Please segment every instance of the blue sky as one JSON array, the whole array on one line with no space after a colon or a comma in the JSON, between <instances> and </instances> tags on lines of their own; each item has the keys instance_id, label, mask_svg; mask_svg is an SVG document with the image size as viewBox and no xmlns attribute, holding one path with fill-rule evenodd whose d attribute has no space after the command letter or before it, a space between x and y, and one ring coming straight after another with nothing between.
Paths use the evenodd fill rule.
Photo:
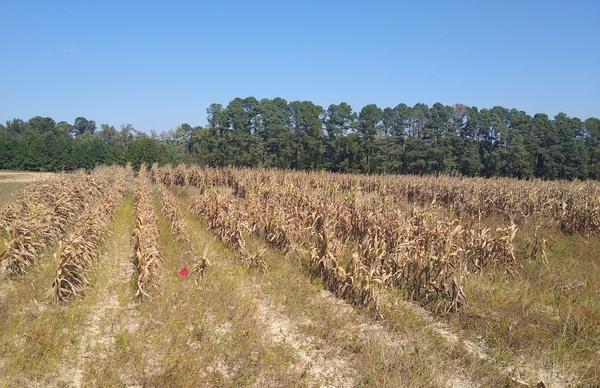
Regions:
<instances>
[{"instance_id":1,"label":"blue sky","mask_svg":"<svg viewBox=\"0 0 600 388\"><path fill-rule=\"evenodd\" d=\"M311 1L88 1L56 1L0 0L0 52L0 123L17 117L25 120L38 115L72 123L77 116L116 126L129 123L142 132L169 130L185 122L193 126L206 124L206 109L212 103L226 104L236 97L283 98L288 101L309 100L326 108L332 103L348 102L356 111L373 102L382 108L404 103L411 106L417 103L452 105L456 102L487 109L497 105L522 110L531 115L540 112L552 117L560 112L578 118L600 117L600 1L460 1Z\"/></svg>"}]
</instances>

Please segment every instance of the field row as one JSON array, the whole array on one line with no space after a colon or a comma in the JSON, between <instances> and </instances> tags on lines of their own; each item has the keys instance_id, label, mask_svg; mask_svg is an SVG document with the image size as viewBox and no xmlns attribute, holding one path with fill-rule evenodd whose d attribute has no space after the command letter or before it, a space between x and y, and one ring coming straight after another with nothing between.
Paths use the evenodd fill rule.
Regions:
<instances>
[{"instance_id":1,"label":"field row","mask_svg":"<svg viewBox=\"0 0 600 388\"><path fill-rule=\"evenodd\" d=\"M3 275L12 276L26 273L29 267L33 265L42 252L65 238L75 223L89 207L94 205L106 190L113 184L115 168L98 168L90 174L82 172L66 175L61 175L54 179L37 183L30 185L13 200L0 209L2 229L1 233L5 240L4 248L0 255L1 271Z\"/></svg>"}]
</instances>

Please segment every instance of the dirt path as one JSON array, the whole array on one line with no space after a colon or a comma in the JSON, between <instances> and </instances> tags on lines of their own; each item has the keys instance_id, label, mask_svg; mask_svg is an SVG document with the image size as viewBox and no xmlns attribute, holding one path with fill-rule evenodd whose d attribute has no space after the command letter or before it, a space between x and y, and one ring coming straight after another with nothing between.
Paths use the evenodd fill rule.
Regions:
<instances>
[{"instance_id":1,"label":"dirt path","mask_svg":"<svg viewBox=\"0 0 600 388\"><path fill-rule=\"evenodd\" d=\"M352 366L354 360L342 351L323 343L312 336L304 334L299 330L298 325L277 308L275 304L267 299L267 297L256 301L258 309L260 322L266 327L266 340L278 345L284 345L289 347L297 360L297 365L291 365L292 371L305 379L308 385L323 387L349 387L354 386L358 377L358 373ZM311 322L299 322L306 325Z\"/></svg>"}]
</instances>

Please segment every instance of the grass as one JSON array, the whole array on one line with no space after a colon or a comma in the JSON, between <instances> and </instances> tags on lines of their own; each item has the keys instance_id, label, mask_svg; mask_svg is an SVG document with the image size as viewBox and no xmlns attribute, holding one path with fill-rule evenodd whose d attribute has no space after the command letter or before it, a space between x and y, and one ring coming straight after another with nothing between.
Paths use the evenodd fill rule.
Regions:
<instances>
[{"instance_id":1,"label":"grass","mask_svg":"<svg viewBox=\"0 0 600 388\"><path fill-rule=\"evenodd\" d=\"M76 305L72 308L54 308L44 298L44 294L50 286L54 275L53 263L50 252L46 252L43 258L29 274L14 280L3 280L0 286L0 315L2 315L2 330L0 330L0 357L3 361L0 368L0 386L22 386L40 384L46 386L60 378L61 353L78 343L78 328L82 327L84 318L90 311L87 305ZM15 299L21 303L14 303Z\"/></svg>"},{"instance_id":2,"label":"grass","mask_svg":"<svg viewBox=\"0 0 600 388\"><path fill-rule=\"evenodd\" d=\"M132 285L133 269L131 264L132 244L131 236L134 226L133 188L129 188L129 192L108 228L107 237L101 248L101 260L92 272L92 287L85 299L79 302L89 304L94 307L84 323L82 343L78 350L79 356L74 366L79 375L75 383L83 383L82 386L110 386L120 380L115 374L128 359L122 350L128 348L131 335L139 321L137 312L133 300L134 289ZM127 379L128 375L124 373L123 378Z\"/></svg>"},{"instance_id":3,"label":"grass","mask_svg":"<svg viewBox=\"0 0 600 388\"><path fill-rule=\"evenodd\" d=\"M509 367L520 360L532 365L533 369L521 368L521 374L531 379L538 378L553 379L552 375L560 375L573 386L600 386L600 359L598 351L600 347L600 286L600 241L596 238L588 238L576 235L570 236L551 230L540 230L540 234L547 239L547 264L539 259L520 258L523 267L519 269L520 276L514 279L503 273L497 271L469 277L464 289L469 297L468 306L459 314L448 316L447 320L473 338L482 338L492 351L494 358L502 365ZM533 230L525 230L522 238L533 235Z\"/></svg>"},{"instance_id":4,"label":"grass","mask_svg":"<svg viewBox=\"0 0 600 388\"><path fill-rule=\"evenodd\" d=\"M311 280L308 269L299 258L285 258L280 251L267 248L264 257L267 263L267 270L263 273L256 271L249 272L256 279L255 294L262 295L259 299L269 301L276 314L278 310L292 322L298 322L295 329L308 346L316 351L327 350L322 352L324 357L337 357L347 361L355 385L362 386L397 386L399 380L406 386L444 386L440 376L453 376L459 379L455 369L463 363L473 370L476 364L482 375L468 377L488 383L495 383L506 380L500 373L486 372L489 366L464 353L457 364L451 355L457 353L457 347L445 343L435 331L430 330L431 324L414 310L403 308L403 304L394 307L386 321L374 325L370 310L355 310L344 302L337 300L323 289L322 282L317 278ZM247 247L265 246L264 242L246 234L245 238ZM313 353L318 360L320 353ZM397 343L402 343L400 352Z\"/></svg>"},{"instance_id":5,"label":"grass","mask_svg":"<svg viewBox=\"0 0 600 388\"><path fill-rule=\"evenodd\" d=\"M8 202L11 198L11 193L15 192L24 188L26 184L22 182L6 182L0 180L0 206L1 206Z\"/></svg>"}]
</instances>

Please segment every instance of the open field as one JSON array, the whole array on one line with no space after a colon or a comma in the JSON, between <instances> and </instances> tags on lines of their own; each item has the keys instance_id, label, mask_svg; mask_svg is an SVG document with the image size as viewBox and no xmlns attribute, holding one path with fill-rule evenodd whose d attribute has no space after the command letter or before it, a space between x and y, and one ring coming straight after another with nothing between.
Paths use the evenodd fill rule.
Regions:
<instances>
[{"instance_id":1,"label":"open field","mask_svg":"<svg viewBox=\"0 0 600 388\"><path fill-rule=\"evenodd\" d=\"M33 182L40 179L44 179L56 175L55 173L31 172L23 171L0 171L0 182L5 183L28 183Z\"/></svg>"},{"instance_id":2,"label":"open field","mask_svg":"<svg viewBox=\"0 0 600 388\"><path fill-rule=\"evenodd\" d=\"M25 184L33 182L39 179L43 179L55 175L52 173L26 172L4 171L0 171L0 207L10 200L10 193L18 190L24 187Z\"/></svg>"},{"instance_id":3,"label":"open field","mask_svg":"<svg viewBox=\"0 0 600 388\"><path fill-rule=\"evenodd\" d=\"M42 182L1 191L0 221L2 225L0 301L0 386L53 387L117 386L127 387L257 387L490 387L596 387L600 385L600 191L598 183L464 179L448 177L375 177L263 170L209 169L182 166L175 168L154 166L136 173L129 168L104 167L85 173L50 176Z\"/></svg>"}]
</instances>

